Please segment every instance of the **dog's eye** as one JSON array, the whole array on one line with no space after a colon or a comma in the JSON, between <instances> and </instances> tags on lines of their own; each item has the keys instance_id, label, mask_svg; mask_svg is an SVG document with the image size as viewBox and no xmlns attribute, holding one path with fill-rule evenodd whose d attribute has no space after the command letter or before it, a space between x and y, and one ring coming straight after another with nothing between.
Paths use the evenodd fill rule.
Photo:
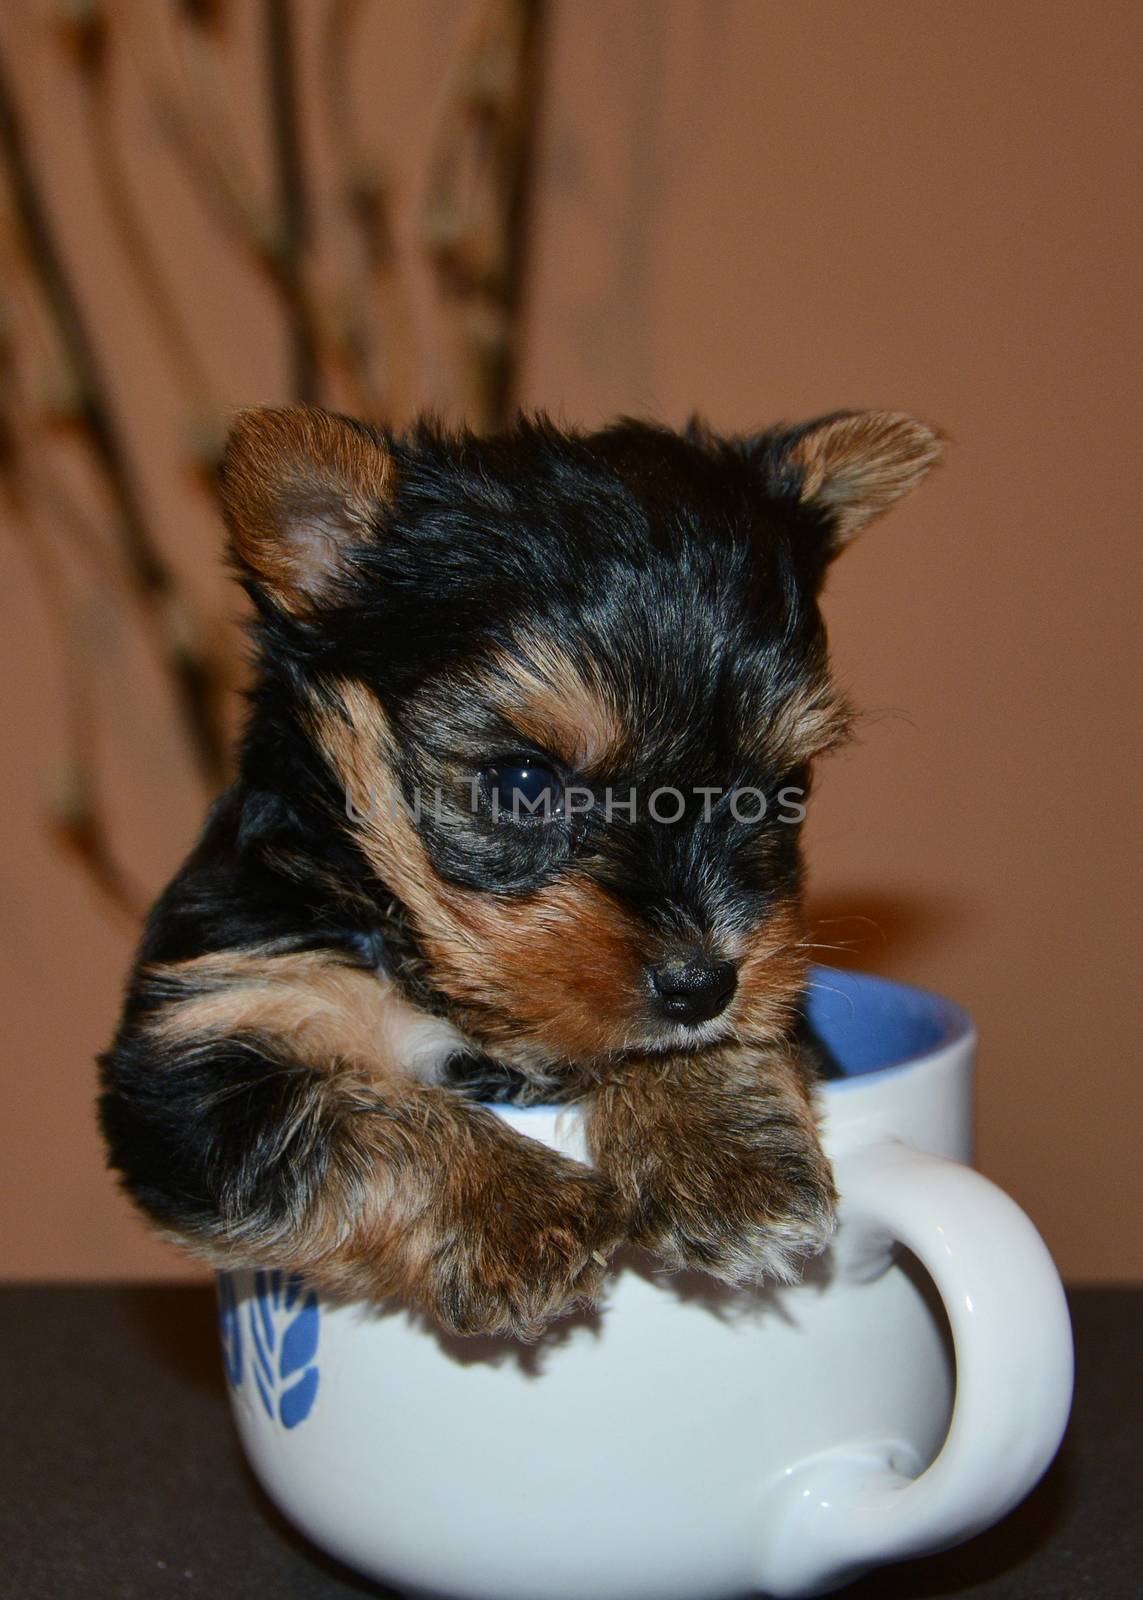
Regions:
<instances>
[{"instance_id":1,"label":"dog's eye","mask_svg":"<svg viewBox=\"0 0 1143 1600\"><path fill-rule=\"evenodd\" d=\"M510 758L487 765L482 775L497 811L518 819L532 816L545 817L558 813L563 793L562 781L550 765L524 757Z\"/></svg>"}]
</instances>

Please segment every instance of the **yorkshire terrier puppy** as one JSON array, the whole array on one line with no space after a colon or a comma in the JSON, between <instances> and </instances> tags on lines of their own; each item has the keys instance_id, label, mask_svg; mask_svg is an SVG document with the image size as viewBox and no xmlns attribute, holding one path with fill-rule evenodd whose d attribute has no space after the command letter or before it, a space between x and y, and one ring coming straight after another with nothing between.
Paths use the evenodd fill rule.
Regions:
<instances>
[{"instance_id":1,"label":"yorkshire terrier puppy","mask_svg":"<svg viewBox=\"0 0 1143 1600\"><path fill-rule=\"evenodd\" d=\"M116 1040L102 1060L102 1129L128 1192L161 1229L213 1263L279 1266L355 1298L401 1297L457 1332L530 1336L599 1291L610 1254L624 1240L733 1284L789 1276L796 1259L826 1246L836 1195L815 1127L813 1061L800 1029L808 956L800 910L799 822L814 760L845 736L848 711L831 683L818 594L828 565L862 527L916 485L940 453L933 430L899 413L851 413L734 440L626 422L586 435L534 421L487 440L422 426L400 439L313 408L246 412L231 435L220 477L232 559L254 604L257 669L238 777L148 921ZM482 1099L581 1101L594 1167L573 1162L506 1128Z\"/></svg>"}]
</instances>

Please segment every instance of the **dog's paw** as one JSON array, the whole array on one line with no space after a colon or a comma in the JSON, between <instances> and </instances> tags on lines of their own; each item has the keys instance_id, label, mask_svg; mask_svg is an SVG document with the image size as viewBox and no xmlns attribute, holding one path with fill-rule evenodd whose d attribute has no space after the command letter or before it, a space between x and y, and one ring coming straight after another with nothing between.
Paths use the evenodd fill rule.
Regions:
<instances>
[{"instance_id":1,"label":"dog's paw","mask_svg":"<svg viewBox=\"0 0 1143 1600\"><path fill-rule=\"evenodd\" d=\"M593 1305L601 1290L610 1256L626 1235L626 1219L618 1195L604 1177L539 1145L516 1140L500 1148L497 1159L464 1176L449 1224L435 1249L423 1298L427 1309L447 1330L464 1335L506 1334L528 1342L538 1337L553 1321L572 1311Z\"/></svg>"},{"instance_id":2,"label":"dog's paw","mask_svg":"<svg viewBox=\"0 0 1143 1600\"><path fill-rule=\"evenodd\" d=\"M698 1268L731 1285L796 1281L802 1262L826 1250L836 1226L836 1196L829 1165L815 1141L806 1140L795 1148L709 1148L693 1153L687 1164L671 1171L661 1166L642 1178L631 1236L670 1269Z\"/></svg>"}]
</instances>

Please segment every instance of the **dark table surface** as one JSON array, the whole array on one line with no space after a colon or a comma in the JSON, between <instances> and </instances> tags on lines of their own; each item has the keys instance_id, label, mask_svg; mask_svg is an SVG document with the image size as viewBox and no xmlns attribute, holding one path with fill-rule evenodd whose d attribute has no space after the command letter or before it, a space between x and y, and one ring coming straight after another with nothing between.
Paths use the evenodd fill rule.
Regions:
<instances>
[{"instance_id":1,"label":"dark table surface","mask_svg":"<svg viewBox=\"0 0 1143 1600\"><path fill-rule=\"evenodd\" d=\"M324 1600L384 1593L310 1547L287 1527L252 1481L231 1430L216 1336L213 1294L197 1287L18 1287L0 1288L0 1595L9 1600L160 1600L209 1594L225 1600ZM953 1552L880 1572L845 1591L845 1600L922 1600L967 1595L1007 1600L1143 1600L1143 1290L1086 1289L1070 1295L1077 1343L1077 1401L1068 1437L1055 1465L1033 1495L1000 1526Z\"/></svg>"}]
</instances>

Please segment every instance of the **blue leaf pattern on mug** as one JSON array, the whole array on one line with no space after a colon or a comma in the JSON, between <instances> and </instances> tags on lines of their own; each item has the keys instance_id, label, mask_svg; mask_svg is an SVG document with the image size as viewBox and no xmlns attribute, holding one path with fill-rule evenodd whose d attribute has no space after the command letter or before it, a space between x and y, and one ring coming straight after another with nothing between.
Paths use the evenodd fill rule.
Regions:
<instances>
[{"instance_id":1,"label":"blue leaf pattern on mug","mask_svg":"<svg viewBox=\"0 0 1143 1600\"><path fill-rule=\"evenodd\" d=\"M279 1414L282 1424L288 1429L294 1428L309 1415L317 1395L319 1376L317 1366L310 1366L298 1382L282 1394L279 1403Z\"/></svg>"},{"instance_id":2,"label":"blue leaf pattern on mug","mask_svg":"<svg viewBox=\"0 0 1143 1600\"><path fill-rule=\"evenodd\" d=\"M243 1343L235 1289L232 1276L223 1272L219 1277L219 1320L225 1372L228 1381L234 1389L241 1386L243 1375Z\"/></svg>"},{"instance_id":3,"label":"blue leaf pattern on mug","mask_svg":"<svg viewBox=\"0 0 1143 1600\"><path fill-rule=\"evenodd\" d=\"M319 1316L316 1304L316 1299L311 1290L302 1306L287 1327L282 1342L279 1363L279 1376L284 1381L295 1373L310 1366L316 1356L319 1334Z\"/></svg>"},{"instance_id":4,"label":"blue leaf pattern on mug","mask_svg":"<svg viewBox=\"0 0 1143 1600\"><path fill-rule=\"evenodd\" d=\"M298 1275L260 1271L254 1274L254 1294L246 1300L246 1318L250 1352L246 1360L239 1303L232 1274L219 1274L220 1324L227 1378L235 1389L241 1385L247 1364L253 1376L255 1388L266 1414L290 1430L310 1416L319 1388L317 1356L320 1333L320 1312L316 1292Z\"/></svg>"}]
</instances>

